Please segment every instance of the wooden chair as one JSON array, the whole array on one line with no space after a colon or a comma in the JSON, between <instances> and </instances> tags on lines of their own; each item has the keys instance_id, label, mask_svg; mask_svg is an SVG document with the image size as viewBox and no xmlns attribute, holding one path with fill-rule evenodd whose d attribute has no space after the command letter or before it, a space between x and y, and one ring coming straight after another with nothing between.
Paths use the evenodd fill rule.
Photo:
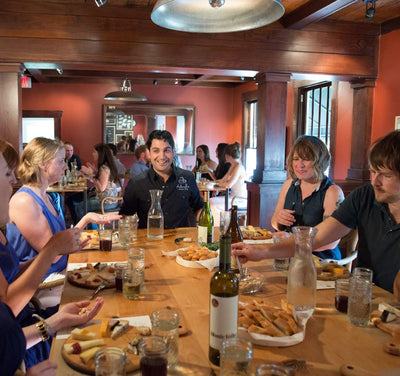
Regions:
<instances>
[{"instance_id":1,"label":"wooden chair","mask_svg":"<svg viewBox=\"0 0 400 376\"><path fill-rule=\"evenodd\" d=\"M357 229L350 231L346 236L342 237L340 241L338 246L340 250L342 255L342 259L336 262L340 265L346 266L351 273L353 264L357 257L358 235Z\"/></svg>"},{"instance_id":2,"label":"wooden chair","mask_svg":"<svg viewBox=\"0 0 400 376\"><path fill-rule=\"evenodd\" d=\"M103 214L107 213L118 214L120 208L123 200L123 197L121 196L115 196L117 197L109 196L105 196L101 201L101 213ZM108 210L104 208L105 202L106 201L116 201L118 202L118 206L116 208L110 209Z\"/></svg>"}]
</instances>

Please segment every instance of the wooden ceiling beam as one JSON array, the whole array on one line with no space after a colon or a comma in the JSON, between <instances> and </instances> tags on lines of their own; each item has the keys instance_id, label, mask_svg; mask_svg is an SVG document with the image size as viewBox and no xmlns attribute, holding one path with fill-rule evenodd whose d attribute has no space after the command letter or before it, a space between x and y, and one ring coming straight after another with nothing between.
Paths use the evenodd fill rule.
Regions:
<instances>
[{"instance_id":1,"label":"wooden ceiling beam","mask_svg":"<svg viewBox=\"0 0 400 376\"><path fill-rule=\"evenodd\" d=\"M358 1L359 0L311 0L290 13L291 14L286 15L280 19L280 23L286 28L295 29L301 29L312 23L317 22L346 7Z\"/></svg>"}]
</instances>

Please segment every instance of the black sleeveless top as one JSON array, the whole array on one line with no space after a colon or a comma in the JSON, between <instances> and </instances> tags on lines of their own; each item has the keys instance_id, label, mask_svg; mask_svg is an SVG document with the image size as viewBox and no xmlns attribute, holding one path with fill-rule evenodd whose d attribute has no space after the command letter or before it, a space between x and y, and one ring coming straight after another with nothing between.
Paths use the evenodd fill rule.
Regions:
<instances>
[{"instance_id":1,"label":"black sleeveless top","mask_svg":"<svg viewBox=\"0 0 400 376\"><path fill-rule=\"evenodd\" d=\"M324 177L319 187L309 196L302 201L300 185L300 180L293 181L287 193L284 205L284 209L295 210L294 216L296 217L296 222L292 226L315 226L323 221L324 208L323 206L326 193L329 187L334 184L326 175ZM337 246L334 250L327 250L320 252L315 252L314 254L319 257L325 259L341 259L341 254Z\"/></svg>"}]
</instances>

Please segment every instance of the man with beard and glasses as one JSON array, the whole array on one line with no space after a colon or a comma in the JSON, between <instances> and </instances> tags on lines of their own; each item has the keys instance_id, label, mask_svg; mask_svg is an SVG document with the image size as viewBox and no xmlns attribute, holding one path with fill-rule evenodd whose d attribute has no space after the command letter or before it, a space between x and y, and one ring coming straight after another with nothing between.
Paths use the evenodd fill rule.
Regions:
<instances>
[{"instance_id":1,"label":"man with beard and glasses","mask_svg":"<svg viewBox=\"0 0 400 376\"><path fill-rule=\"evenodd\" d=\"M147 224L147 215L151 205L151 200L149 190L154 189L163 190L161 201L161 205L164 216L164 226L166 229L179 227L188 227L194 225L195 218L199 213L203 205L203 201L200 195L193 173L175 166L173 162L175 151L175 145L174 140L170 132L163 130L154 130L149 136L146 145L150 155L151 167L145 171L131 179L125 189L123 203L120 210L120 214L125 215L132 215L136 212L139 218L139 228L145 228Z\"/></svg>"},{"instance_id":2,"label":"man with beard and glasses","mask_svg":"<svg viewBox=\"0 0 400 376\"><path fill-rule=\"evenodd\" d=\"M372 146L369 157L371 182L356 189L346 198L332 215L315 227L319 229L312 245L316 249L324 244L332 242L346 235L353 229L357 228L359 237L357 266L372 268L375 284L384 289L394 293L400 299L400 158L400 130L396 130L376 141ZM256 261L267 258L291 257L294 253L294 241L291 239L268 246L251 245L240 243L232 245L232 254L239 257L242 262L250 260Z\"/></svg>"}]
</instances>

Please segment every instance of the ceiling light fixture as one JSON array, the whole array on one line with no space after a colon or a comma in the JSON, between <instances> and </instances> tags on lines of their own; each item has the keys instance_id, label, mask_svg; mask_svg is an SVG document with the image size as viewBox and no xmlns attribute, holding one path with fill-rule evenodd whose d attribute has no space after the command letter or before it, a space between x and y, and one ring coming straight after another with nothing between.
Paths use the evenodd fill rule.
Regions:
<instances>
[{"instance_id":1,"label":"ceiling light fixture","mask_svg":"<svg viewBox=\"0 0 400 376\"><path fill-rule=\"evenodd\" d=\"M107 0L95 0L96 5L99 7L100 7L106 4L107 2Z\"/></svg>"},{"instance_id":2,"label":"ceiling light fixture","mask_svg":"<svg viewBox=\"0 0 400 376\"><path fill-rule=\"evenodd\" d=\"M153 9L151 16L152 21L159 26L169 29L188 32L211 33L222 33L249 30L267 25L276 21L283 16L285 10L283 4L278 0L227 0L225 5L225 0L199 0L195 1L179 0L158 0Z\"/></svg>"},{"instance_id":3,"label":"ceiling light fixture","mask_svg":"<svg viewBox=\"0 0 400 376\"><path fill-rule=\"evenodd\" d=\"M133 92L130 80L126 78L123 82L123 84L120 91L116 91L108 93L104 98L106 100L115 100L136 101L147 101L146 97L138 93Z\"/></svg>"},{"instance_id":4,"label":"ceiling light fixture","mask_svg":"<svg viewBox=\"0 0 400 376\"><path fill-rule=\"evenodd\" d=\"M375 4L377 0L363 0L366 5L366 15L365 15L367 19L371 19L374 17L375 13Z\"/></svg>"}]
</instances>

